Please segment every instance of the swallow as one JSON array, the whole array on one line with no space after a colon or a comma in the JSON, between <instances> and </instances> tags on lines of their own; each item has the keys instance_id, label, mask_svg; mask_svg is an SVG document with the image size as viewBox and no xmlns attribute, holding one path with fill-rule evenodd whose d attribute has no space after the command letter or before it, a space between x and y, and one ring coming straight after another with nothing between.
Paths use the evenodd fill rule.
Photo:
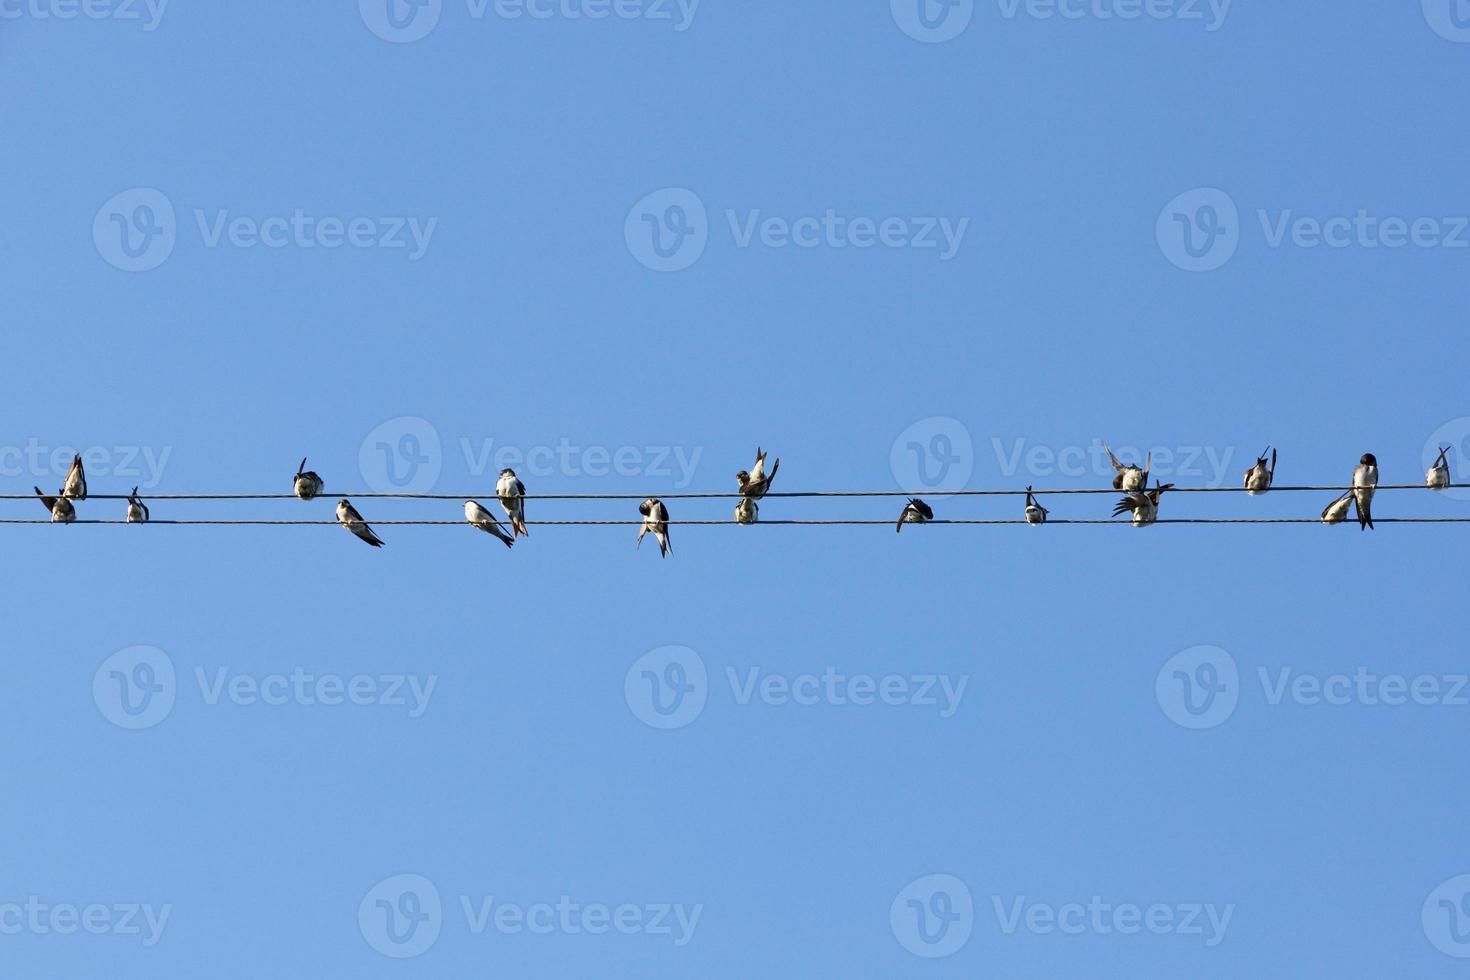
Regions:
<instances>
[{"instance_id":1,"label":"swallow","mask_svg":"<svg viewBox=\"0 0 1470 980\"><path fill-rule=\"evenodd\" d=\"M495 536L509 548L514 545L514 534L508 534L494 517L481 505L477 501L469 500L464 503L464 511L466 519L471 525Z\"/></svg>"},{"instance_id":2,"label":"swallow","mask_svg":"<svg viewBox=\"0 0 1470 980\"><path fill-rule=\"evenodd\" d=\"M317 473L305 469L307 459L303 458L294 479L293 489L296 496L303 500L310 500L317 496L323 489L323 482Z\"/></svg>"},{"instance_id":3,"label":"swallow","mask_svg":"<svg viewBox=\"0 0 1470 980\"><path fill-rule=\"evenodd\" d=\"M1378 470L1376 458L1373 453L1366 453L1361 457L1358 465L1353 472L1353 493L1360 526L1360 530L1374 528L1371 513L1371 504L1378 481Z\"/></svg>"},{"instance_id":4,"label":"swallow","mask_svg":"<svg viewBox=\"0 0 1470 980\"><path fill-rule=\"evenodd\" d=\"M513 535L529 535L524 517L524 502L525 488L512 469L507 468L501 471L496 487L496 492L502 507L511 521Z\"/></svg>"},{"instance_id":5,"label":"swallow","mask_svg":"<svg viewBox=\"0 0 1470 980\"><path fill-rule=\"evenodd\" d=\"M1440 450L1439 455L1434 465L1426 473L1426 487L1438 490L1448 487L1451 482L1450 471L1447 461L1447 454L1450 447L1445 447Z\"/></svg>"},{"instance_id":6,"label":"swallow","mask_svg":"<svg viewBox=\"0 0 1470 980\"><path fill-rule=\"evenodd\" d=\"M61 491L62 496L74 499L85 500L87 496L87 486L81 454L75 454Z\"/></svg>"},{"instance_id":7,"label":"swallow","mask_svg":"<svg viewBox=\"0 0 1470 980\"><path fill-rule=\"evenodd\" d=\"M1026 494L1025 517L1027 524L1038 525L1046 522L1049 511L1038 503L1034 496L1032 487L1028 486Z\"/></svg>"},{"instance_id":8,"label":"swallow","mask_svg":"<svg viewBox=\"0 0 1470 980\"><path fill-rule=\"evenodd\" d=\"M1117 516L1126 511L1132 511L1132 524L1136 527L1148 526L1156 521L1160 498L1165 491L1174 488L1174 483L1162 485L1157 482L1154 490L1131 492L1116 505L1112 516Z\"/></svg>"},{"instance_id":9,"label":"swallow","mask_svg":"<svg viewBox=\"0 0 1470 980\"><path fill-rule=\"evenodd\" d=\"M734 512L734 519L737 524L751 525L759 522L759 512L757 502L753 499L747 497L741 499Z\"/></svg>"},{"instance_id":10,"label":"swallow","mask_svg":"<svg viewBox=\"0 0 1470 980\"><path fill-rule=\"evenodd\" d=\"M51 522L64 523L72 523L76 518L74 506L67 497L59 493L55 498L44 494L39 487L34 487L35 492L50 514Z\"/></svg>"},{"instance_id":11,"label":"swallow","mask_svg":"<svg viewBox=\"0 0 1470 980\"><path fill-rule=\"evenodd\" d=\"M1335 524L1344 522L1353 498L1352 491L1344 493L1325 508L1320 518L1324 524Z\"/></svg>"},{"instance_id":12,"label":"swallow","mask_svg":"<svg viewBox=\"0 0 1470 980\"><path fill-rule=\"evenodd\" d=\"M1267 451L1270 455L1269 460L1269 465L1265 454L1258 458L1254 466L1245 471L1244 486L1249 495L1259 495L1265 493L1270 487L1273 481L1277 458L1277 452L1269 446Z\"/></svg>"},{"instance_id":13,"label":"swallow","mask_svg":"<svg viewBox=\"0 0 1470 980\"><path fill-rule=\"evenodd\" d=\"M658 542L662 556L666 556L672 552L669 537L669 520L667 508L661 501L655 498L648 498L639 505L639 512L644 516L635 547L640 547L645 533L653 533Z\"/></svg>"},{"instance_id":14,"label":"swallow","mask_svg":"<svg viewBox=\"0 0 1470 980\"><path fill-rule=\"evenodd\" d=\"M128 499L126 518L127 523L143 523L148 521L150 517L149 509L137 494L138 489L135 485Z\"/></svg>"},{"instance_id":15,"label":"swallow","mask_svg":"<svg viewBox=\"0 0 1470 980\"><path fill-rule=\"evenodd\" d=\"M934 514L931 507L921 499L910 498L908 503L900 514L896 529L900 534L904 523L910 523L920 524L933 520Z\"/></svg>"},{"instance_id":16,"label":"swallow","mask_svg":"<svg viewBox=\"0 0 1470 980\"><path fill-rule=\"evenodd\" d=\"M356 536L373 547L381 547L384 543L377 535L348 500L344 498L339 500L336 511L336 515L339 522Z\"/></svg>"},{"instance_id":17,"label":"swallow","mask_svg":"<svg viewBox=\"0 0 1470 980\"><path fill-rule=\"evenodd\" d=\"M758 448L756 461L751 471L740 470L736 475L740 493L745 496L754 499L761 499L768 491L781 464L778 457L772 466L769 474L765 474L765 463L767 455Z\"/></svg>"},{"instance_id":18,"label":"swallow","mask_svg":"<svg viewBox=\"0 0 1470 980\"><path fill-rule=\"evenodd\" d=\"M1113 482L1114 489L1130 493L1146 490L1151 466L1151 451L1143 468L1133 465L1124 466L1114 455L1109 447L1105 443L1104 447L1116 472Z\"/></svg>"}]
</instances>

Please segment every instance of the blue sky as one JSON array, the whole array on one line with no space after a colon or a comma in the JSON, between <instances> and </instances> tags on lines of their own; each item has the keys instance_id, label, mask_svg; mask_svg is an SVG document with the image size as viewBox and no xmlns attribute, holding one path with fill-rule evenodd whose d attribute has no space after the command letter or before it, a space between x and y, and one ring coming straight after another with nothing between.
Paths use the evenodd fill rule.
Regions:
<instances>
[{"instance_id":1,"label":"blue sky","mask_svg":"<svg viewBox=\"0 0 1470 980\"><path fill-rule=\"evenodd\" d=\"M1467 483L1465 106L1470 10L1419 4L1020 3L558 1L203 5L27 0L0 7L7 167L2 271L11 323L0 469L5 494L58 486L71 451L87 452L92 493L284 492L303 454L327 482L321 501L153 501L154 518L330 519L339 494L404 489L490 498L499 466L516 465L532 494L727 492L760 445L782 459L778 489L1087 488L1108 481L1102 440L1184 486L1232 486L1265 445L1280 449L1279 484L1344 483L1361 452L1376 452L1385 483L1417 483L1438 444ZM1156 527L674 527L674 556L633 547L635 528L534 527L536 519L636 519L633 501L531 501L531 535L510 551L468 527L378 527L388 546L371 551L337 527L5 527L9 682L0 691L8 805L0 815L0 958L7 976L1161 977L1458 975L1470 948L1463 745L1467 711L1460 525ZM1315 517L1331 493L1166 495L1162 517ZM769 499L762 518L896 518L899 499ZM1470 517L1470 493L1382 492L1377 516ZM461 502L355 498L368 520L459 519ZM929 498L942 518L1017 517L1017 498ZM1048 498L1054 519L1107 517L1111 496ZM668 500L675 520L727 518L730 501ZM79 502L82 518L120 518L120 500ZM34 501L11 500L4 517L41 517Z\"/></svg>"}]
</instances>

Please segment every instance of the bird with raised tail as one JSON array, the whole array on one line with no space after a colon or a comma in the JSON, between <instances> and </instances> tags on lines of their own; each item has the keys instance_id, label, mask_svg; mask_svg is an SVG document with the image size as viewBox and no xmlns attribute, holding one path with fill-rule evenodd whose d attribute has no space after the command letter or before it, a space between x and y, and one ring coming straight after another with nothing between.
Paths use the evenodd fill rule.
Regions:
<instances>
[{"instance_id":1,"label":"bird with raised tail","mask_svg":"<svg viewBox=\"0 0 1470 980\"><path fill-rule=\"evenodd\" d=\"M925 502L917 498L910 498L907 504L901 513L897 523L896 531L900 533L905 523L921 524L933 520L934 513L931 507Z\"/></svg>"},{"instance_id":2,"label":"bird with raised tail","mask_svg":"<svg viewBox=\"0 0 1470 980\"><path fill-rule=\"evenodd\" d=\"M300 499L306 501L313 499L322 491L324 485L322 480L317 473L305 469L307 458L304 457L299 466L293 482L293 492Z\"/></svg>"},{"instance_id":3,"label":"bird with raised tail","mask_svg":"<svg viewBox=\"0 0 1470 980\"><path fill-rule=\"evenodd\" d=\"M1125 465L1119 461L1108 446L1104 444L1115 472L1113 483L1114 489L1129 493L1146 490L1151 466L1151 452L1148 454L1145 465L1141 468L1136 465Z\"/></svg>"},{"instance_id":4,"label":"bird with raised tail","mask_svg":"<svg viewBox=\"0 0 1470 980\"><path fill-rule=\"evenodd\" d=\"M652 533L659 544L661 555L665 557L671 553L671 547L669 535L669 518L666 506L657 498L648 498L639 505L639 511L643 518L635 546L640 548L645 534Z\"/></svg>"},{"instance_id":5,"label":"bird with raised tail","mask_svg":"<svg viewBox=\"0 0 1470 980\"><path fill-rule=\"evenodd\" d=\"M1244 481L1244 487L1249 495L1259 495L1268 491L1274 479L1274 471L1276 467L1277 457L1276 450L1268 446L1266 453L1269 453L1269 466L1267 457L1264 453L1257 459L1256 463L1245 472Z\"/></svg>"},{"instance_id":6,"label":"bird with raised tail","mask_svg":"<svg viewBox=\"0 0 1470 980\"><path fill-rule=\"evenodd\" d=\"M150 514L147 506L138 495L138 487L134 486L128 499L126 517L126 523L146 523L150 518Z\"/></svg>"},{"instance_id":7,"label":"bird with raised tail","mask_svg":"<svg viewBox=\"0 0 1470 980\"><path fill-rule=\"evenodd\" d=\"M1373 453L1365 453L1360 459L1358 466L1353 470L1353 493L1360 526L1360 530L1374 528L1371 512L1371 505L1378 482L1378 468L1376 458Z\"/></svg>"},{"instance_id":8,"label":"bird with raised tail","mask_svg":"<svg viewBox=\"0 0 1470 980\"><path fill-rule=\"evenodd\" d=\"M1426 486L1431 489L1440 490L1450 487L1451 479L1450 471L1447 460L1447 454L1450 447L1442 447L1436 461L1426 474Z\"/></svg>"},{"instance_id":9,"label":"bird with raised tail","mask_svg":"<svg viewBox=\"0 0 1470 980\"><path fill-rule=\"evenodd\" d=\"M1117 516L1126 511L1132 511L1132 523L1135 528L1153 524L1156 520L1161 497L1164 492L1173 488L1174 484L1159 484L1152 490L1131 492L1116 505L1112 516Z\"/></svg>"},{"instance_id":10,"label":"bird with raised tail","mask_svg":"<svg viewBox=\"0 0 1470 980\"><path fill-rule=\"evenodd\" d=\"M1038 503L1035 498L1032 487L1028 486L1026 493L1025 519L1028 524L1035 525L1044 524L1047 520L1049 511Z\"/></svg>"},{"instance_id":11,"label":"bird with raised tail","mask_svg":"<svg viewBox=\"0 0 1470 980\"><path fill-rule=\"evenodd\" d=\"M51 522L58 523L70 523L76 520L76 515L74 506L66 496L60 493L54 497L44 494L39 487L34 487L35 493L49 512Z\"/></svg>"},{"instance_id":12,"label":"bird with raised tail","mask_svg":"<svg viewBox=\"0 0 1470 980\"><path fill-rule=\"evenodd\" d=\"M765 471L767 454L758 448L754 465L749 472L742 470L735 475L741 495L754 499L761 499L769 490L781 463L778 457L772 465L768 475Z\"/></svg>"},{"instance_id":13,"label":"bird with raised tail","mask_svg":"<svg viewBox=\"0 0 1470 980\"><path fill-rule=\"evenodd\" d=\"M81 454L75 454L61 491L62 496L73 499L82 500L87 499L87 485Z\"/></svg>"},{"instance_id":14,"label":"bird with raised tail","mask_svg":"<svg viewBox=\"0 0 1470 980\"><path fill-rule=\"evenodd\" d=\"M465 517L469 524L496 537L509 548L514 545L514 535L506 532L501 524L481 505L477 501L469 500L464 503Z\"/></svg>"},{"instance_id":15,"label":"bird with raised tail","mask_svg":"<svg viewBox=\"0 0 1470 980\"><path fill-rule=\"evenodd\" d=\"M741 499L734 512L734 519L737 524L750 525L758 523L759 519L759 509L755 500L747 497Z\"/></svg>"},{"instance_id":16,"label":"bird with raised tail","mask_svg":"<svg viewBox=\"0 0 1470 980\"><path fill-rule=\"evenodd\" d=\"M1322 523L1331 525L1345 522L1353 497L1353 492L1349 491L1344 493L1325 508L1322 513L1321 518Z\"/></svg>"},{"instance_id":17,"label":"bird with raised tail","mask_svg":"<svg viewBox=\"0 0 1470 980\"><path fill-rule=\"evenodd\" d=\"M336 510L336 515L339 523L350 531L361 540L374 547L382 547L384 543L376 534L350 502L345 498L339 500Z\"/></svg>"},{"instance_id":18,"label":"bird with raised tail","mask_svg":"<svg viewBox=\"0 0 1470 980\"><path fill-rule=\"evenodd\" d=\"M524 515L524 504L525 488L512 469L506 468L501 471L496 487L497 496L502 507L510 520L513 535L529 536Z\"/></svg>"}]
</instances>

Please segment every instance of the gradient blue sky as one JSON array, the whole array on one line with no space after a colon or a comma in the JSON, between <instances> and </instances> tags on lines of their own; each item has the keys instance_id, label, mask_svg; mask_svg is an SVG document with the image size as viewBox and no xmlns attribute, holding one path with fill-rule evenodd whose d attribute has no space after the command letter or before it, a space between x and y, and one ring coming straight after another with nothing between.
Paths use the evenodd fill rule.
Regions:
<instances>
[{"instance_id":1,"label":"gradient blue sky","mask_svg":"<svg viewBox=\"0 0 1470 980\"><path fill-rule=\"evenodd\" d=\"M491 497L495 451L573 448L526 479L531 493L726 491L759 444L781 456L783 489L897 489L906 430L944 434L968 486L1098 487L1109 474L1052 467L1101 441L1176 454L1162 474L1185 485L1231 485L1265 444L1281 448L1279 483L1341 483L1362 451L1377 452L1385 482L1418 482L1436 438L1470 452L1464 246L1310 247L1268 234L1283 218L1397 218L1453 240L1464 219L1470 53L1444 4L1235 4L1224 16L1100 18L1128 4L958 7L951 40L926 44L903 2L708 0L673 18L512 17L446 0L421 40L389 41L380 4L168 4L151 31L146 6L62 20L63 0L28 0L0 21L6 166L1 266L12 332L5 361L4 493L60 483L50 454L90 450L93 493L283 491L303 454L328 483L320 502L153 503L153 517L329 517L338 494L384 483L377 443L411 452L434 491ZM385 527L379 552L334 527L7 527L7 683L0 688L6 806L0 809L0 972L15 977L1163 977L1460 975L1469 949L1446 919L1467 874L1464 704L1274 703L1259 677L1371 673L1452 679L1470 669L1464 643L1461 525L1186 527L674 528L675 557L633 547L634 528L538 528L511 552L466 527ZM475 931L460 905L493 902L701 906L693 937ZM968 221L958 249L743 245L730 223L826 216ZM295 215L318 220L438 219L426 249L210 244L198 221ZM1007 929L995 906L1056 909L1097 896L1107 904L1232 907L1224 937ZM255 703L201 691L196 672L258 683L299 668L314 675L434 678L428 707ZM919 704L781 704L731 687L761 675L940 676L967 685L953 715ZM438 938L411 960L379 955L375 888L397 874L423 875L442 899ZM144 903L171 909L161 937L40 933L4 911L33 897L49 905ZM706 667L702 713L674 731L645 725L639 658L675 644ZM141 644L175 669L172 709L139 731L113 724L111 657ZM682 271L654 272L625 230L667 216L665 188L686 188L706 210L704 252ZM174 247L155 269L131 273L105 232L152 188L175 210ZM1228 716L1194 731L1169 693L1179 653L1237 667ZM1166 496L1163 516L1315 516L1331 494ZM1214 188L1237 210L1208 272L1184 272L1172 214L1198 219ZM904 919L935 874L974 911L933 948ZM767 500L763 517L895 517L896 501ZM1382 493L1380 516L1470 516L1462 495ZM359 499L368 519L459 518L460 503ZM636 517L632 503L544 502L531 518ZM1015 517L1016 499L933 499L941 517ZM1106 517L1110 497L1052 498L1053 517ZM725 517L729 502L670 501L675 518ZM624 446L633 472L586 475ZM82 517L120 517L120 501L91 500ZM659 447L696 461L686 480ZM21 499L4 516L42 516Z\"/></svg>"}]
</instances>

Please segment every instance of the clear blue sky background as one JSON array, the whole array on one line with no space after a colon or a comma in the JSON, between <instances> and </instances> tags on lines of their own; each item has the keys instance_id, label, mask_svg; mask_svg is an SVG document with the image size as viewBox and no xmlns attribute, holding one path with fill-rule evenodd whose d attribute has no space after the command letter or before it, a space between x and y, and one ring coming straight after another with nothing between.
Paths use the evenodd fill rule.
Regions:
<instances>
[{"instance_id":1,"label":"clear blue sky background","mask_svg":"<svg viewBox=\"0 0 1470 980\"><path fill-rule=\"evenodd\" d=\"M379 424L424 418L442 440L435 491L490 498L494 475L462 447L674 447L701 454L689 490L728 491L758 444L781 456L781 489L897 489L889 450L909 425L949 416L971 436L969 487L1098 487L1109 474L1006 465L1013 448L1113 445L1230 454L1227 472L1178 474L1182 485L1233 484L1263 445L1280 447L1279 484L1343 482L1362 451L1377 452L1386 483L1422 481L1425 447L1443 425L1465 450L1467 249L1270 246L1255 212L1447 218L1467 214L1466 47L1434 32L1416 4L1239 4L1215 32L1199 21L1040 18L981 1L967 30L944 44L911 39L883 1L703 2L686 31L656 20L472 17L462 0L446 0L435 30L412 44L383 41L346 3L170 4L159 22L21 17L0 22L4 141L5 447L94 448L93 494L153 481L115 446L169 453L156 492L284 491L302 454L327 480L324 500L153 504L153 517L329 518L339 493L369 488L358 451ZM1464 969L1425 933L1420 908L1439 883L1467 871L1464 706L1270 704L1256 673L1465 673L1461 527L1383 524L1369 535L1350 527L675 528L675 557L633 547L634 528L538 528L512 551L464 527L384 527L381 552L332 527L8 527L6 559L0 902L171 904L161 942L122 935L0 935L0 974L19 977L1454 976ZM314 217L437 217L427 254L412 262L402 249L207 246L193 212L265 219L300 209ZM702 903L694 938L471 932L458 896L525 904ZM821 216L970 219L952 261L929 249L739 247L724 215ZM208 704L194 670L263 677L299 666L315 674L437 676L422 718L393 706ZM945 674L969 685L952 718L924 706L739 703L726 668L792 676L832 668L846 675ZM1005 933L993 904L1088 902L1235 906L1223 943L1196 935ZM654 273L629 251L623 228L635 201L668 186L691 189L708 209L709 245L688 270ZM704 712L678 731L649 728L625 699L624 675L646 652L671 643L694 649L709 672ZM93 220L112 196L139 186L161 190L178 213L174 252L146 273L115 269L93 241ZM414 960L379 956L359 926L359 903L381 880L422 874L443 898L440 938ZM1201 186L1224 190L1239 208L1238 252L1215 272L1182 272L1155 237L1164 204ZM963 880L975 903L968 942L943 959L916 959L890 924L890 905L910 881L939 872ZM1204 643L1225 649L1239 667L1238 707L1222 725L1198 732L1175 724L1154 682L1171 656ZM172 713L140 732L112 724L92 691L104 660L139 643L164 650L178 673ZM1163 516L1316 516L1331 493L1166 496ZM676 492L673 472L590 477L561 464L527 482L531 493ZM767 500L765 517L895 517L897 501ZM1454 496L1382 492L1379 516L1470 516ZM459 518L461 503L357 500L368 519ZM533 502L531 518L636 518L632 503ZM1016 517L1014 498L931 499L942 517ZM60 483L51 463L10 457L4 492ZM1053 517L1107 517L1111 497L1052 498ZM675 518L724 518L729 502L670 501ZM120 517L120 501L91 500L81 517ZM43 516L22 499L5 516Z\"/></svg>"}]
</instances>

